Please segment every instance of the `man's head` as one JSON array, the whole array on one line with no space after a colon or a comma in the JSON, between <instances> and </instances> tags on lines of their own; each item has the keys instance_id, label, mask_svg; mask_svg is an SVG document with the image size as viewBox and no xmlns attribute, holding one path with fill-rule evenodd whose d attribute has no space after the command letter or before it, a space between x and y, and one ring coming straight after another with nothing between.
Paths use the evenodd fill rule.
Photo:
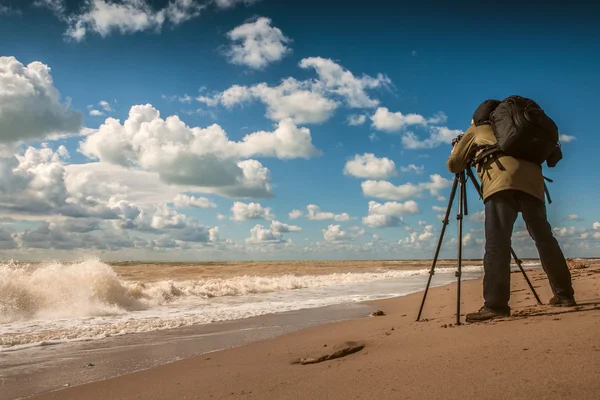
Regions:
<instances>
[{"instance_id":1,"label":"man's head","mask_svg":"<svg viewBox=\"0 0 600 400\"><path fill-rule=\"evenodd\" d=\"M481 103L475 111L473 115L473 124L476 126L484 125L485 124L489 124L490 117L491 113L495 110L500 103L501 102L497 100L490 99Z\"/></svg>"}]
</instances>

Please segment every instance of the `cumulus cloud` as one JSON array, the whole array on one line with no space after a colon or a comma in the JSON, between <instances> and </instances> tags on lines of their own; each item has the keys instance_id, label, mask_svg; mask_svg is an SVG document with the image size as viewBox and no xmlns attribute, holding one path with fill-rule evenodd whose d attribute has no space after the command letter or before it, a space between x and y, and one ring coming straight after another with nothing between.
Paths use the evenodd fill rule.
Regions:
<instances>
[{"instance_id":1,"label":"cumulus cloud","mask_svg":"<svg viewBox=\"0 0 600 400\"><path fill-rule=\"evenodd\" d=\"M113 111L112 107L111 107L110 103L104 100L103 100L98 103L103 110L108 112Z\"/></svg>"},{"instance_id":2,"label":"cumulus cloud","mask_svg":"<svg viewBox=\"0 0 600 400\"><path fill-rule=\"evenodd\" d=\"M338 102L328 98L324 94L314 89L309 81L302 82L292 78L287 78L276 86L270 86L264 82L250 87L235 85L223 92L211 97L205 96L198 96L197 100L211 106L222 105L228 108L254 100L258 100L265 104L267 108L266 117L275 121L290 118L297 124L308 123L322 123L331 117L338 106Z\"/></svg>"},{"instance_id":3,"label":"cumulus cloud","mask_svg":"<svg viewBox=\"0 0 600 400\"><path fill-rule=\"evenodd\" d=\"M566 143L570 143L576 140L576 137L574 136L569 135L565 134L560 134L559 139L561 142Z\"/></svg>"},{"instance_id":4,"label":"cumulus cloud","mask_svg":"<svg viewBox=\"0 0 600 400\"><path fill-rule=\"evenodd\" d=\"M0 15L20 15L22 14L21 10L13 8L12 7L0 4ZM0 249L2 245L0 243ZM1 237L0 240L2 240Z\"/></svg>"},{"instance_id":5,"label":"cumulus cloud","mask_svg":"<svg viewBox=\"0 0 600 400\"><path fill-rule=\"evenodd\" d=\"M122 232L107 230L100 231L99 234L91 231L83 232L71 231L68 223L62 222L52 222L44 221L40 226L34 229L28 229L18 236L22 248L37 249L47 249L66 250L87 249L118 250L126 248L143 247L149 244L143 239L137 238L135 239Z\"/></svg>"},{"instance_id":6,"label":"cumulus cloud","mask_svg":"<svg viewBox=\"0 0 600 400\"><path fill-rule=\"evenodd\" d=\"M370 180L366 181L361 184L364 196L366 196L390 200L401 200L413 197L420 197L424 191L428 191L433 196L438 196L440 190L451 186L452 182L438 174L430 175L430 181L417 184L408 183L397 186L388 181L380 181Z\"/></svg>"},{"instance_id":7,"label":"cumulus cloud","mask_svg":"<svg viewBox=\"0 0 600 400\"><path fill-rule=\"evenodd\" d=\"M380 73L375 77L364 75L360 78L355 76L352 72L344 68L330 59L320 57L303 58L299 64L301 68L309 69L311 68L315 70L319 78L318 85L325 88L326 91L336 94L343 98L348 106L352 108L366 108L378 106L379 101L368 96L366 90L375 88L386 87L391 84L391 80L386 76Z\"/></svg>"},{"instance_id":8,"label":"cumulus cloud","mask_svg":"<svg viewBox=\"0 0 600 400\"><path fill-rule=\"evenodd\" d=\"M0 230L0 250L8 250L17 248L18 246L17 242L15 241L15 237L8 231L1 229Z\"/></svg>"},{"instance_id":9,"label":"cumulus cloud","mask_svg":"<svg viewBox=\"0 0 600 400\"><path fill-rule=\"evenodd\" d=\"M290 219L297 219L302 217L303 216L303 212L301 210L295 209L288 214L288 215Z\"/></svg>"},{"instance_id":10,"label":"cumulus cloud","mask_svg":"<svg viewBox=\"0 0 600 400\"><path fill-rule=\"evenodd\" d=\"M246 5L250 5L260 1L261 0L214 0L215 5L220 8L227 9L225 8L230 8L240 3L244 3Z\"/></svg>"},{"instance_id":11,"label":"cumulus cloud","mask_svg":"<svg viewBox=\"0 0 600 400\"><path fill-rule=\"evenodd\" d=\"M79 12L68 14L64 0L37 0L35 4L41 6L49 8L57 17L66 23L68 27L65 33L65 37L79 42L83 41L89 33L98 33L102 38L114 33L129 34L146 31L160 32L163 26L167 23L176 26L191 19L198 17L206 5L196 0L171 0L162 8L157 10L152 7L147 0L90 0L84 3Z\"/></svg>"},{"instance_id":12,"label":"cumulus cloud","mask_svg":"<svg viewBox=\"0 0 600 400\"><path fill-rule=\"evenodd\" d=\"M391 160L386 157L378 158L373 153L365 153L362 155L355 155L355 157L347 162L343 171L345 175L350 175L359 178L386 179L396 175L396 169L394 161Z\"/></svg>"},{"instance_id":13,"label":"cumulus cloud","mask_svg":"<svg viewBox=\"0 0 600 400\"><path fill-rule=\"evenodd\" d=\"M480 222L484 222L485 220L485 212L486 211L482 210L468 216L470 221ZM445 208L442 210L445 211Z\"/></svg>"},{"instance_id":14,"label":"cumulus cloud","mask_svg":"<svg viewBox=\"0 0 600 400\"><path fill-rule=\"evenodd\" d=\"M600 229L600 222L594 222L593 225L593 229Z\"/></svg>"},{"instance_id":15,"label":"cumulus cloud","mask_svg":"<svg viewBox=\"0 0 600 400\"><path fill-rule=\"evenodd\" d=\"M282 223L278 221L275 220L271 222L271 226L270 227L272 232L281 233L298 232L302 230L300 227L292 225Z\"/></svg>"},{"instance_id":16,"label":"cumulus cloud","mask_svg":"<svg viewBox=\"0 0 600 400\"><path fill-rule=\"evenodd\" d=\"M6 57L2 56L0 60L0 143L12 143L20 141L41 140L58 135L78 134L82 126L83 117L81 113L69 109L69 101L65 104L61 103L60 94L53 84L49 66L37 61L24 65L12 56Z\"/></svg>"},{"instance_id":17,"label":"cumulus cloud","mask_svg":"<svg viewBox=\"0 0 600 400\"><path fill-rule=\"evenodd\" d=\"M208 199L204 197L195 197L182 194L178 194L173 200L173 204L177 207L181 207L204 208L214 208L217 206L213 202Z\"/></svg>"},{"instance_id":18,"label":"cumulus cloud","mask_svg":"<svg viewBox=\"0 0 600 400\"><path fill-rule=\"evenodd\" d=\"M403 166L399 168L401 172L414 172L417 174L422 174L424 171L424 167L423 165L419 166L417 166L414 164L410 164L407 166Z\"/></svg>"},{"instance_id":19,"label":"cumulus cloud","mask_svg":"<svg viewBox=\"0 0 600 400\"><path fill-rule=\"evenodd\" d=\"M445 114L439 113L430 118L426 118L419 114L404 114L400 112L390 112L386 107L379 107L370 118L372 122L372 126L377 129L388 133L403 132L402 137L402 143L405 148L410 149L426 149L433 148L445 143L451 143L452 139L463 131L458 130L454 130L441 126L435 126L446 122L447 118ZM429 138L421 139L412 131L406 132L406 127L415 126L428 129L429 133Z\"/></svg>"},{"instance_id":20,"label":"cumulus cloud","mask_svg":"<svg viewBox=\"0 0 600 400\"><path fill-rule=\"evenodd\" d=\"M247 135L239 142L230 141L225 132L219 125L214 124L206 128L189 127L175 115L162 119L158 110L148 104L133 106L130 110L128 119L122 124L117 119L107 118L97 131L87 136L80 144L80 151L87 156L105 162L125 166L134 166L157 173L163 181L172 184L196 186L208 193L214 193L229 197L271 197L270 173L258 160L249 159L240 161L240 159L255 156L277 157L282 159L297 158L308 158L320 152L312 145L310 131L306 128L299 128L290 120L282 120L273 132L257 132Z\"/></svg>"},{"instance_id":21,"label":"cumulus cloud","mask_svg":"<svg viewBox=\"0 0 600 400\"><path fill-rule=\"evenodd\" d=\"M247 204L242 202L235 202L231 208L232 215L232 219L237 221L254 220L258 219L267 220L273 220L277 217L271 213L271 209L268 207L264 208L258 203L251 203Z\"/></svg>"},{"instance_id":22,"label":"cumulus cloud","mask_svg":"<svg viewBox=\"0 0 600 400\"><path fill-rule=\"evenodd\" d=\"M414 231L410 233L410 235L398 241L398 244L403 246L403 247L415 249L421 249L425 247L429 246L430 242L433 238L433 226L431 225L424 226L422 231Z\"/></svg>"},{"instance_id":23,"label":"cumulus cloud","mask_svg":"<svg viewBox=\"0 0 600 400\"><path fill-rule=\"evenodd\" d=\"M280 29L271 25L271 18L260 17L253 22L249 22L241 25L228 32L227 36L233 42L230 46L226 53L229 60L232 64L244 65L254 69L263 69L269 64L280 60L292 51L286 44L291 40L284 35Z\"/></svg>"},{"instance_id":24,"label":"cumulus cloud","mask_svg":"<svg viewBox=\"0 0 600 400\"><path fill-rule=\"evenodd\" d=\"M269 243L283 243L290 241L283 239L282 234L285 233L298 232L302 230L300 227L285 224L278 221L274 220L268 228L260 224L255 225L250 232L250 237L246 239L246 243L262 244Z\"/></svg>"},{"instance_id":25,"label":"cumulus cloud","mask_svg":"<svg viewBox=\"0 0 600 400\"><path fill-rule=\"evenodd\" d=\"M290 77L281 81L280 85L270 86L266 83L262 83L251 86L234 85L225 91L211 96L203 95L195 99L210 106L222 105L229 108L239 104L243 104L257 99L267 106L266 117L276 121L290 117L296 124L307 123L321 123L329 119L337 108L343 104L351 108L366 108L376 106L379 100L369 98L367 90L386 87L391 83L387 77L379 73L377 77L365 76L357 77L348 70L331 60L317 57L302 59L299 64L301 68L314 70L319 78L300 81Z\"/></svg>"},{"instance_id":26,"label":"cumulus cloud","mask_svg":"<svg viewBox=\"0 0 600 400\"><path fill-rule=\"evenodd\" d=\"M388 202L381 204L374 201L369 201L368 213L369 214L362 219L363 224L372 227L382 228L385 227L393 227L401 225L403 222L401 215L418 214L420 211L418 205L415 201L411 200L404 203Z\"/></svg>"},{"instance_id":27,"label":"cumulus cloud","mask_svg":"<svg viewBox=\"0 0 600 400\"><path fill-rule=\"evenodd\" d=\"M307 219L312 220L326 220L345 221L349 221L350 217L348 213L335 214L331 212L325 212L321 211L320 207L314 204L311 204L306 207L307 211L307 216L306 214Z\"/></svg>"},{"instance_id":28,"label":"cumulus cloud","mask_svg":"<svg viewBox=\"0 0 600 400\"><path fill-rule=\"evenodd\" d=\"M583 219L579 216L576 214L570 214L564 219L574 221L582 221Z\"/></svg>"},{"instance_id":29,"label":"cumulus cloud","mask_svg":"<svg viewBox=\"0 0 600 400\"><path fill-rule=\"evenodd\" d=\"M77 193L72 193L67 190L65 179L65 170L63 162L70 155L64 146L61 146L55 151L48 147L43 147L39 149L28 147L23 154L12 155L6 154L0 156L0 208L8 212L35 215L55 214L76 217L118 218L115 211L93 197L84 197Z\"/></svg>"},{"instance_id":30,"label":"cumulus cloud","mask_svg":"<svg viewBox=\"0 0 600 400\"><path fill-rule=\"evenodd\" d=\"M446 122L447 118L442 112L431 118L426 118L419 114L403 114L400 112L390 112L388 108L380 106L370 118L372 122L372 126L378 130L390 133L400 131L409 126L418 125L423 126L434 125Z\"/></svg>"},{"instance_id":31,"label":"cumulus cloud","mask_svg":"<svg viewBox=\"0 0 600 400\"><path fill-rule=\"evenodd\" d=\"M364 124L366 121L366 115L360 115L362 114L356 115L358 114L352 114L354 115L350 115L347 120L349 125L354 126L358 126Z\"/></svg>"},{"instance_id":32,"label":"cumulus cloud","mask_svg":"<svg viewBox=\"0 0 600 400\"><path fill-rule=\"evenodd\" d=\"M283 242L280 232L273 232L271 229L267 228L260 224L256 224L251 230L250 233L250 237L246 239L246 243L257 243L274 242L276 243Z\"/></svg>"},{"instance_id":33,"label":"cumulus cloud","mask_svg":"<svg viewBox=\"0 0 600 400\"><path fill-rule=\"evenodd\" d=\"M413 132L406 132L402 137L402 143L405 148L410 149L429 149L434 148L442 144L450 144L453 138L464 132L460 130L453 130L446 127L429 127L430 134L429 137L421 141Z\"/></svg>"},{"instance_id":34,"label":"cumulus cloud","mask_svg":"<svg viewBox=\"0 0 600 400\"><path fill-rule=\"evenodd\" d=\"M365 231L359 228L359 230L354 230L354 232L346 231L343 230L340 225L335 225L331 224L327 228L322 230L324 238L327 242L338 242L349 241L354 240L361 236L365 234Z\"/></svg>"}]
</instances>

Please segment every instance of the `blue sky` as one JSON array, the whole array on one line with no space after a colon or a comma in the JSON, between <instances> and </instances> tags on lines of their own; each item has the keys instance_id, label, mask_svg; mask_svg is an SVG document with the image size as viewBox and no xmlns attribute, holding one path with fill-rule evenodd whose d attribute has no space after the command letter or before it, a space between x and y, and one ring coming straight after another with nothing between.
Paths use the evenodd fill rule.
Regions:
<instances>
[{"instance_id":1,"label":"blue sky","mask_svg":"<svg viewBox=\"0 0 600 400\"><path fill-rule=\"evenodd\" d=\"M440 208L445 209L453 177L445 168L451 138L467 129L473 111L482 100L517 94L535 99L555 121L564 135L564 158L557 167L544 173L555 181L549 185L553 201L548 207L549 218L568 256L597 256L600 245L600 216L595 205L600 189L592 184L599 169L593 163L599 143L593 120L599 106L600 34L598 9L544 4L543 14L535 3L530 9L504 2L502 10L467 2L452 6L428 2L405 6L379 1L339 5L308 1L167 0L163 1L32 1L0 0L0 86L0 132L5 176L0 188L0 251L6 258L69 258L96 255L108 259L291 259L432 258L441 227ZM469 188L469 217L465 223L466 256L479 257L483 254L481 202ZM514 246L522 257L537 256L520 218L515 227ZM447 232L443 256L455 257L456 224L454 219Z\"/></svg>"}]
</instances>

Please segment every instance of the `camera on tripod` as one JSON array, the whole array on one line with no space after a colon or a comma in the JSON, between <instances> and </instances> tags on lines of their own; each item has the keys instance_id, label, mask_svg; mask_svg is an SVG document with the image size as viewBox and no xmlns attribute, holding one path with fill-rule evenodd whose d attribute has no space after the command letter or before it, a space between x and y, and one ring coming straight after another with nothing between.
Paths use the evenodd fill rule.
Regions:
<instances>
[{"instance_id":1,"label":"camera on tripod","mask_svg":"<svg viewBox=\"0 0 600 400\"><path fill-rule=\"evenodd\" d=\"M455 138L453 138L451 142L453 148L460 140L461 140L464 135L464 134L465 133L457 135Z\"/></svg>"}]
</instances>

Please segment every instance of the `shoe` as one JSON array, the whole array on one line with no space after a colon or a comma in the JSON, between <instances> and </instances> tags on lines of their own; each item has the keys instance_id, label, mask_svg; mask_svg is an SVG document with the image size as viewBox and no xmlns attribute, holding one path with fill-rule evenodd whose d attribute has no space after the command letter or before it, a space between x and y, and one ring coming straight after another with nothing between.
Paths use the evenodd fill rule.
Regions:
<instances>
[{"instance_id":1,"label":"shoe","mask_svg":"<svg viewBox=\"0 0 600 400\"><path fill-rule=\"evenodd\" d=\"M479 322L489 320L500 317L505 317L510 316L510 311L505 312L501 312L495 311L484 306L479 309L479 312L471 313L466 315L466 322Z\"/></svg>"},{"instance_id":2,"label":"shoe","mask_svg":"<svg viewBox=\"0 0 600 400\"><path fill-rule=\"evenodd\" d=\"M577 306L577 304L574 298L567 298L556 296L552 297L549 301L549 304L554 307L570 307Z\"/></svg>"}]
</instances>

